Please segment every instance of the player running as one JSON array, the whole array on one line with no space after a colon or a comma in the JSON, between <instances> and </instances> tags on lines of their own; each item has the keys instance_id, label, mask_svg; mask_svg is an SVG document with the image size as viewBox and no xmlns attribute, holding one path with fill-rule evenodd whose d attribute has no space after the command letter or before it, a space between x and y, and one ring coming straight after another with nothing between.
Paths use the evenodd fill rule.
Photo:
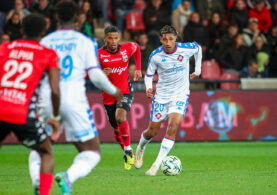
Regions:
<instances>
[{"instance_id":1,"label":"player running","mask_svg":"<svg viewBox=\"0 0 277 195\"><path fill-rule=\"evenodd\" d=\"M60 112L61 118L61 122L64 126L65 131L66 141L73 143L79 153L75 158L70 168L66 172L55 174L55 180L60 188L61 194L66 195L71 194L71 186L76 180L89 174L93 168L97 165L100 160L100 150L98 134L93 119L92 114L87 99L85 89L85 79L87 70L89 77L94 84L116 98L116 100L121 101L123 96L119 90L109 81L107 77L100 68L97 58L97 46L94 41L86 37L82 34L74 30L74 23L77 16L77 7L75 3L67 0L57 3L56 10L59 26L59 30L52 33L42 39L41 43L46 46L55 49L58 53L61 71L61 79L60 83L61 89L61 107ZM46 81L41 92L41 111L40 115L46 119L50 116L51 110L49 106L50 102L48 98L49 94L49 87ZM40 159L36 152L32 151L29 158L30 174L34 184L37 180Z\"/></svg>"},{"instance_id":2,"label":"player running","mask_svg":"<svg viewBox=\"0 0 277 195\"><path fill-rule=\"evenodd\" d=\"M146 146L157 133L159 132L162 122L168 118L168 124L165 137L162 141L159 154L152 166L146 173L146 175L155 176L163 160L167 155L173 146L174 144L176 133L184 116L188 102L189 94L189 79L193 80L198 79L201 72L202 49L196 42L190 43L176 43L177 34L176 29L171 26L165 25L160 31L160 39L162 46L153 51L149 59L145 80L146 92L147 97L152 98L152 106L149 127L142 133L139 144L136 151L134 164L136 168L141 168L143 161L143 154ZM189 75L189 58L194 54L196 66L195 72ZM153 99L152 80L154 73L157 71L159 78L156 88L156 93Z\"/></svg>"},{"instance_id":3,"label":"player running","mask_svg":"<svg viewBox=\"0 0 277 195\"><path fill-rule=\"evenodd\" d=\"M51 93L53 113L51 118L48 122L53 126L52 140L57 140L59 136L59 123L56 119L59 115L60 98L59 81L60 75L58 67L58 57L55 51L47 48L38 43L45 29L46 25L45 19L41 15L31 14L23 18L22 27L24 35L24 39L18 40L0 45L0 144L12 130L19 140L26 146L35 150L41 158L41 168L38 172L40 178L39 195L49 195L53 180L53 175L54 163L51 142L45 130L45 125L38 120L37 115L37 98L42 79L48 74Z\"/></svg>"},{"instance_id":4,"label":"player running","mask_svg":"<svg viewBox=\"0 0 277 195\"><path fill-rule=\"evenodd\" d=\"M114 134L115 138L121 146L125 153L124 158L124 168L129 171L134 163L134 157L132 153L132 149L130 145L130 133L128 121L126 119L132 103L134 98L133 95L133 89L132 85L128 80L128 64L131 57L133 54L136 65L136 69L135 74L134 81L138 81L141 77L141 54L139 46L135 43L131 43L119 44L120 37L118 27L110 26L105 29L105 46L98 50L99 54L98 55L100 63L102 69L106 74L111 82L117 87L118 87L124 96L121 106L117 103L115 98L108 94L103 91L103 100L108 119L111 125L114 129Z\"/></svg>"}]
</instances>

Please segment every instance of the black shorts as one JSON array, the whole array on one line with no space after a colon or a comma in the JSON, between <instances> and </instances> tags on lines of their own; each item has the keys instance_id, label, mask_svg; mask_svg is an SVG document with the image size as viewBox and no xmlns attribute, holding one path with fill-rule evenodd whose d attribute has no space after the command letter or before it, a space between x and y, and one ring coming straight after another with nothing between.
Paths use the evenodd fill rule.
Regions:
<instances>
[{"instance_id":1,"label":"black shorts","mask_svg":"<svg viewBox=\"0 0 277 195\"><path fill-rule=\"evenodd\" d=\"M45 132L44 124L36 119L28 119L26 124L22 125L14 124L1 121L0 122L0 143L4 140L9 133L14 132L19 141L22 141L23 145L30 148L35 148L47 139L48 136L46 130Z\"/></svg>"},{"instance_id":2,"label":"black shorts","mask_svg":"<svg viewBox=\"0 0 277 195\"><path fill-rule=\"evenodd\" d=\"M110 123L113 128L117 128L117 124L115 116L116 110L118 108L122 108L129 112L134 99L134 97L132 93L128 94L123 94L124 97L122 101L122 105L120 106L116 101L114 104L110 105L104 105L106 113L107 116Z\"/></svg>"}]
</instances>

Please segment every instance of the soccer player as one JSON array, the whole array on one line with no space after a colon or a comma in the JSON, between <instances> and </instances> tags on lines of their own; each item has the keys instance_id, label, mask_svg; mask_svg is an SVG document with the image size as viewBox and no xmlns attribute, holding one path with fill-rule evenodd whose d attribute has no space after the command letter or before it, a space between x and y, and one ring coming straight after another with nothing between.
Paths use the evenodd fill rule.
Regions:
<instances>
[{"instance_id":1,"label":"soccer player","mask_svg":"<svg viewBox=\"0 0 277 195\"><path fill-rule=\"evenodd\" d=\"M174 27L166 25L160 31L160 39L162 46L153 51L149 59L145 80L146 91L146 95L148 98L152 98L152 106L149 127L142 133L139 144L136 151L134 164L136 168L141 168L143 161L143 154L146 146L157 133L159 132L162 122L168 118L168 124L165 137L162 141L159 154L152 166L146 173L146 175L155 176L163 160L167 155L173 146L176 134L180 124L183 119L186 109L190 92L189 89L189 79L193 80L198 79L201 72L202 49L196 42L190 43L176 43L177 32ZM153 98L152 82L152 78L156 71L160 77L156 87L156 93ZM194 55L196 65L195 72L189 75L189 58Z\"/></svg>"},{"instance_id":2,"label":"soccer player","mask_svg":"<svg viewBox=\"0 0 277 195\"><path fill-rule=\"evenodd\" d=\"M101 67L108 77L111 82L124 94L124 98L121 106L117 103L115 98L108 94L104 92L103 95L103 100L108 119L111 125L114 129L114 134L115 138L121 146L125 153L124 158L124 168L129 171L134 163L134 157L132 153L132 149L130 145L130 134L129 125L126 119L127 115L127 112L129 112L131 105L133 101L133 89L132 85L128 80L128 64L131 57L133 55L135 60L136 66L134 81L138 81L141 77L141 56L140 49L138 44L132 42L123 44L119 44L120 37L118 27L110 26L105 29L105 35L104 40L106 45L98 50L99 54L98 55Z\"/></svg>"},{"instance_id":3,"label":"soccer player","mask_svg":"<svg viewBox=\"0 0 277 195\"><path fill-rule=\"evenodd\" d=\"M98 134L93 119L91 110L87 100L85 89L85 77L87 72L91 81L97 86L113 96L117 101L121 101L123 96L119 90L109 81L107 77L100 68L97 58L97 45L93 40L74 30L74 23L77 16L77 7L75 3L67 0L59 2L56 7L59 29L43 38L41 42L44 45L55 50L58 54L61 71L61 78L60 82L61 90L61 109L60 107L61 122L64 126L65 131L66 141L73 143L79 153L75 158L73 163L67 171L55 175L55 179L63 195L71 194L72 189L71 186L76 180L89 174L93 168L97 165L100 160L100 150ZM47 119L51 111L49 106L50 102L48 98L49 94L49 85L44 81L40 99L40 116ZM34 185L38 179L37 175L40 159L36 152L32 151L29 157L30 174Z\"/></svg>"},{"instance_id":4,"label":"soccer player","mask_svg":"<svg viewBox=\"0 0 277 195\"><path fill-rule=\"evenodd\" d=\"M0 46L0 144L12 130L19 140L26 146L35 150L41 158L41 162L40 174L40 178L39 195L49 195L53 180L53 172L54 164L52 148L50 139L47 134L43 123L40 122L37 117L37 98L42 79L48 74L51 91L52 105L53 111L52 116L48 122L53 126L52 140L57 140L59 136L59 123L56 119L59 117L60 95L59 85L60 73L58 67L58 57L55 51L47 48L38 43L46 27L46 22L42 16L34 14L30 14L23 19L22 26L22 30L24 34L24 39L17 40L9 43L5 43Z\"/></svg>"}]
</instances>

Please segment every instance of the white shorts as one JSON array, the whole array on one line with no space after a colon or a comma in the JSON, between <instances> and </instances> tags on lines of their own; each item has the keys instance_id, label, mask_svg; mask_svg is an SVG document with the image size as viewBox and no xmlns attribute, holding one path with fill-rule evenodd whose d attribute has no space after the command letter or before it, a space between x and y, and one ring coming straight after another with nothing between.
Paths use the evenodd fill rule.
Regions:
<instances>
[{"instance_id":1,"label":"white shorts","mask_svg":"<svg viewBox=\"0 0 277 195\"><path fill-rule=\"evenodd\" d=\"M68 105L63 104L61 105L60 110L61 120L60 122L61 126L61 130L63 125L65 132L66 141L71 142L85 142L91 139L92 139L98 135L97 129L96 129L92 115L92 112L89 107L88 103L77 103L73 105L66 104ZM46 121L50 118L52 111L52 105L48 103L48 106L40 106L39 109L39 116L40 120Z\"/></svg>"},{"instance_id":2,"label":"white shorts","mask_svg":"<svg viewBox=\"0 0 277 195\"><path fill-rule=\"evenodd\" d=\"M182 100L174 100L169 102L165 104L161 104L155 101L155 96L152 101L152 106L150 116L150 121L153 122L160 122L167 119L169 114L174 113L178 113L184 116L186 111L189 96L186 96L188 97Z\"/></svg>"}]
</instances>

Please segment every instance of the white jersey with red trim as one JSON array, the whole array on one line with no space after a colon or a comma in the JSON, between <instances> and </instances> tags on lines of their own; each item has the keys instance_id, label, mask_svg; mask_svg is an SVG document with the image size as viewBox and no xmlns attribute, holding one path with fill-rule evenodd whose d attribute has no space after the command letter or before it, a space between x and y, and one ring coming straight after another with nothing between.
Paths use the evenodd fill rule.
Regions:
<instances>
[{"instance_id":1,"label":"white jersey with red trim","mask_svg":"<svg viewBox=\"0 0 277 195\"><path fill-rule=\"evenodd\" d=\"M155 73L157 71L159 78L156 88L155 101L164 104L174 100L181 100L185 99L190 92L189 87L189 61L190 57L194 55L195 59L195 74L200 76L201 72L202 48L195 42L191 43L176 43L176 48L174 52L170 53L165 52L162 46L153 51L149 59L146 74L147 77L152 77Z\"/></svg>"}]
</instances>

